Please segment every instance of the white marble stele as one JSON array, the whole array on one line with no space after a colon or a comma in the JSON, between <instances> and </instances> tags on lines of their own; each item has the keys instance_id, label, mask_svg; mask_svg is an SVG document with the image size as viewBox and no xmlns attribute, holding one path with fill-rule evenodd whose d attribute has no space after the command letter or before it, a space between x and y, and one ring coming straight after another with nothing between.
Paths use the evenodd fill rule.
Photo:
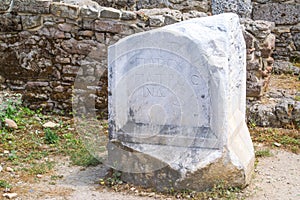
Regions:
<instances>
[{"instance_id":1,"label":"white marble stele","mask_svg":"<svg viewBox=\"0 0 300 200\"><path fill-rule=\"evenodd\" d=\"M125 38L109 47L108 65L109 69L109 128L110 142L108 146L109 158L107 164L116 169L122 171L122 180L147 187L155 187L160 190L171 188L202 191L212 187L216 183L222 181L229 186L245 186L249 183L254 166L254 149L245 120L246 84L246 49L238 16L231 13L189 20L154 30L133 35Z\"/></svg>"}]
</instances>

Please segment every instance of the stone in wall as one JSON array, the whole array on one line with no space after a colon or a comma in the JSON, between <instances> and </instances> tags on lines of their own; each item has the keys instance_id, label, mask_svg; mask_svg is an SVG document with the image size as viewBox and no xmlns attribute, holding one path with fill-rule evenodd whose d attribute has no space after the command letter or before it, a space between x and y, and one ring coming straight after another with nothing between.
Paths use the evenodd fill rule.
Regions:
<instances>
[{"instance_id":1,"label":"stone in wall","mask_svg":"<svg viewBox=\"0 0 300 200\"><path fill-rule=\"evenodd\" d=\"M40 15L23 15L22 17L21 15L22 25L23 29L31 29L36 28L42 26L42 16Z\"/></svg>"},{"instance_id":2,"label":"stone in wall","mask_svg":"<svg viewBox=\"0 0 300 200\"><path fill-rule=\"evenodd\" d=\"M10 7L12 0L2 0L0 6L0 12L7 11Z\"/></svg>"},{"instance_id":3,"label":"stone in wall","mask_svg":"<svg viewBox=\"0 0 300 200\"><path fill-rule=\"evenodd\" d=\"M208 0L95 0L93 1L100 3L98 4L102 6L113 7L118 9L133 10L147 9L160 8L168 8L178 10L183 12L187 12L192 10L196 10L202 12L209 12L210 10L210 1Z\"/></svg>"},{"instance_id":4,"label":"stone in wall","mask_svg":"<svg viewBox=\"0 0 300 200\"><path fill-rule=\"evenodd\" d=\"M2 15L0 15L0 32L8 32L21 31L22 29L21 18L20 16L13 13L6 13Z\"/></svg>"},{"instance_id":5,"label":"stone in wall","mask_svg":"<svg viewBox=\"0 0 300 200\"><path fill-rule=\"evenodd\" d=\"M272 57L273 50L275 49L275 35L271 33L275 26L272 22L258 20L254 21L250 19L242 19L241 22L243 25L245 30L244 33L244 37L246 41L247 51L247 97L253 97L260 98L263 94L266 89L267 89L273 67L274 60Z\"/></svg>"},{"instance_id":6,"label":"stone in wall","mask_svg":"<svg viewBox=\"0 0 300 200\"><path fill-rule=\"evenodd\" d=\"M298 1L298 4L294 3L283 3L285 4L279 3L258 4L254 4L253 9L253 19L256 20L263 20L275 22L277 24L285 25L296 24L300 22L300 4Z\"/></svg>"},{"instance_id":7,"label":"stone in wall","mask_svg":"<svg viewBox=\"0 0 300 200\"><path fill-rule=\"evenodd\" d=\"M66 4L56 3L52 3L51 6L51 13L55 16L66 18L73 19L77 19L79 17L80 7L76 5Z\"/></svg>"},{"instance_id":8,"label":"stone in wall","mask_svg":"<svg viewBox=\"0 0 300 200\"><path fill-rule=\"evenodd\" d=\"M211 3L212 14L219 14L221 13L232 12L237 14L241 17L249 17L251 16L252 8L251 0L226 0L228 1L220 0L212 0Z\"/></svg>"},{"instance_id":9,"label":"stone in wall","mask_svg":"<svg viewBox=\"0 0 300 200\"><path fill-rule=\"evenodd\" d=\"M13 12L22 13L41 14L48 14L50 11L50 5L52 2L52 0L42 0L44 1L36 0L13 0L13 5L12 10Z\"/></svg>"}]
</instances>

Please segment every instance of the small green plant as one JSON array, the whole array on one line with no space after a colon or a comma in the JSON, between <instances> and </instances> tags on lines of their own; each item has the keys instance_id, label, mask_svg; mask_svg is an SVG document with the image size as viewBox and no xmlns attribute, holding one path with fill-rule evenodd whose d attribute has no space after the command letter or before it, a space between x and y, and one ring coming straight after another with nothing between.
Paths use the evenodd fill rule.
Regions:
<instances>
[{"instance_id":1,"label":"small green plant","mask_svg":"<svg viewBox=\"0 0 300 200\"><path fill-rule=\"evenodd\" d=\"M270 151L269 149L265 149L263 150L259 150L255 152L255 156L258 157L269 157L273 155Z\"/></svg>"},{"instance_id":2,"label":"small green plant","mask_svg":"<svg viewBox=\"0 0 300 200\"><path fill-rule=\"evenodd\" d=\"M98 159L93 156L83 147L82 147L70 152L71 156L71 158L72 164L80 166L86 166L84 167L91 166L96 166L101 163Z\"/></svg>"},{"instance_id":3,"label":"small green plant","mask_svg":"<svg viewBox=\"0 0 300 200\"><path fill-rule=\"evenodd\" d=\"M45 128L44 130L45 134L45 142L49 144L54 144L58 142L59 138L59 136L53 131L49 128Z\"/></svg>"},{"instance_id":4,"label":"small green plant","mask_svg":"<svg viewBox=\"0 0 300 200\"><path fill-rule=\"evenodd\" d=\"M48 161L44 163L35 163L31 164L31 168L28 169L30 174L34 174L35 175L40 174L44 174L48 172L49 170L53 169L54 165L54 162L48 162Z\"/></svg>"},{"instance_id":5,"label":"small green plant","mask_svg":"<svg viewBox=\"0 0 300 200\"><path fill-rule=\"evenodd\" d=\"M0 188L11 188L11 186L8 182L4 180L0 180Z\"/></svg>"},{"instance_id":6,"label":"small green plant","mask_svg":"<svg viewBox=\"0 0 300 200\"><path fill-rule=\"evenodd\" d=\"M106 178L102 179L100 179L100 183L101 185L105 185L111 187L118 185L124 184L123 183L123 181L121 179L122 173L119 171L111 170L111 172Z\"/></svg>"}]
</instances>

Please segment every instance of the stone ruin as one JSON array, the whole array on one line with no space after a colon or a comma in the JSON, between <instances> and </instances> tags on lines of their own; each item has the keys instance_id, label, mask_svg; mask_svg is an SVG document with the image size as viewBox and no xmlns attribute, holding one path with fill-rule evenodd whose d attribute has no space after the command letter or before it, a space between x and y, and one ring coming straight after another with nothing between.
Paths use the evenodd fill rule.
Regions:
<instances>
[{"instance_id":1,"label":"stone ruin","mask_svg":"<svg viewBox=\"0 0 300 200\"><path fill-rule=\"evenodd\" d=\"M250 181L254 167L254 150L248 129L245 121L246 97L246 48L238 16L234 14L223 14L214 16L186 21L155 30L134 35L121 40L109 48L109 120L110 140L108 151L108 164L115 169L122 171L122 180L147 187L154 187L160 190L179 189L189 189L199 191L203 191L211 188L221 180L226 182L228 186L246 186Z\"/></svg>"}]
</instances>

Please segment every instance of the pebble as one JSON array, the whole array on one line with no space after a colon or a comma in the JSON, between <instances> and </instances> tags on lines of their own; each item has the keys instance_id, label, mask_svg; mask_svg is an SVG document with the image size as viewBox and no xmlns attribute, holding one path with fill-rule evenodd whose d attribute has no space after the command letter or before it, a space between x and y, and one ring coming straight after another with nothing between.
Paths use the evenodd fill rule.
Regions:
<instances>
[{"instance_id":1,"label":"pebble","mask_svg":"<svg viewBox=\"0 0 300 200\"><path fill-rule=\"evenodd\" d=\"M4 154L8 154L11 153L7 150L4 150L3 152Z\"/></svg>"},{"instance_id":2,"label":"pebble","mask_svg":"<svg viewBox=\"0 0 300 200\"><path fill-rule=\"evenodd\" d=\"M8 168L7 166L6 171L11 172L15 171L12 169L14 168L9 167Z\"/></svg>"},{"instance_id":3,"label":"pebble","mask_svg":"<svg viewBox=\"0 0 300 200\"><path fill-rule=\"evenodd\" d=\"M0 173L3 169L3 168L0 164Z\"/></svg>"},{"instance_id":4,"label":"pebble","mask_svg":"<svg viewBox=\"0 0 300 200\"><path fill-rule=\"evenodd\" d=\"M281 145L281 144L276 142L273 144L277 147L280 147Z\"/></svg>"},{"instance_id":5,"label":"pebble","mask_svg":"<svg viewBox=\"0 0 300 200\"><path fill-rule=\"evenodd\" d=\"M5 126L9 127L7 128L18 129L18 127L16 123L16 122L10 119L5 119L4 123L5 121Z\"/></svg>"},{"instance_id":6,"label":"pebble","mask_svg":"<svg viewBox=\"0 0 300 200\"><path fill-rule=\"evenodd\" d=\"M5 193L4 192L3 197L8 197L6 198L12 199L17 197L17 193Z\"/></svg>"},{"instance_id":7,"label":"pebble","mask_svg":"<svg viewBox=\"0 0 300 200\"><path fill-rule=\"evenodd\" d=\"M49 121L51 122L47 122L44 124L43 125L44 128L54 128L59 126L60 125L56 123Z\"/></svg>"},{"instance_id":8,"label":"pebble","mask_svg":"<svg viewBox=\"0 0 300 200\"><path fill-rule=\"evenodd\" d=\"M36 177L38 178L42 178L44 176L40 174L37 174Z\"/></svg>"}]
</instances>

